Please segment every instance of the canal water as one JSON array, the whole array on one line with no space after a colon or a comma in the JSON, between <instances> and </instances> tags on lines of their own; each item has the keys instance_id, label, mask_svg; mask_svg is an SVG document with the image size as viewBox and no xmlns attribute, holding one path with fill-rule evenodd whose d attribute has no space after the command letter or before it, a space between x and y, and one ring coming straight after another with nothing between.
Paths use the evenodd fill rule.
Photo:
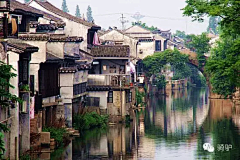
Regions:
<instances>
[{"instance_id":1,"label":"canal water","mask_svg":"<svg viewBox=\"0 0 240 160\"><path fill-rule=\"evenodd\" d=\"M96 129L83 133L80 138L75 138L66 149L58 150L51 154L51 159L56 160L62 159L67 160L95 160L99 159L128 160L149 160L153 159L160 160L182 160L209 159L240 160L240 109L232 105L231 101L218 99L210 100L207 89L200 89L195 88L191 89L169 93L167 97L150 95L147 101L146 108L136 111L136 116L131 124L125 125L120 125L110 126L106 129Z\"/></svg>"}]
</instances>

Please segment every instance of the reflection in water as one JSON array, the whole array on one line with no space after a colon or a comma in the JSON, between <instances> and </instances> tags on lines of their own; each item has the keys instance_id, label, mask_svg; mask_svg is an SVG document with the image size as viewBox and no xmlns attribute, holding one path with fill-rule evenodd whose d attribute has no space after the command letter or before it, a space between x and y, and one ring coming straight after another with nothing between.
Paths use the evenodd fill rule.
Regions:
<instances>
[{"instance_id":1,"label":"reflection in water","mask_svg":"<svg viewBox=\"0 0 240 160\"><path fill-rule=\"evenodd\" d=\"M176 91L165 96L150 97L146 108L136 112L136 117L129 127L122 125L110 126L107 130L99 129L92 130L85 133L79 138L74 139L65 152L65 159L114 159L119 160L124 159L138 159L142 160L147 159L186 159L224 159L235 160L240 159L240 107L233 107L231 101L225 100L208 100L208 91L204 89L193 89L191 90ZM210 143L215 147L215 151L211 153L204 151L202 147L204 143ZM233 145L231 150L218 151L219 144L224 144Z\"/></svg>"}]
</instances>

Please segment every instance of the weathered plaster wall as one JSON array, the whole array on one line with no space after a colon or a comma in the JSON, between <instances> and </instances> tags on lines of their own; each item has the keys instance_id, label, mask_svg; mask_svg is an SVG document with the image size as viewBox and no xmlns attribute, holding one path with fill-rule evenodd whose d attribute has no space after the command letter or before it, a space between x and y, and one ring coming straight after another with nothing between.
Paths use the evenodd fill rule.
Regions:
<instances>
[{"instance_id":1,"label":"weathered plaster wall","mask_svg":"<svg viewBox=\"0 0 240 160\"><path fill-rule=\"evenodd\" d=\"M88 71L86 70L82 70L77 72L74 74L73 84L78 84L87 82L88 75Z\"/></svg>"},{"instance_id":2,"label":"weathered plaster wall","mask_svg":"<svg viewBox=\"0 0 240 160\"><path fill-rule=\"evenodd\" d=\"M148 56L154 54L155 48L155 43L154 41L152 42L140 42L140 45L138 45L138 58L143 59ZM143 53L140 53L140 51L141 49Z\"/></svg>"},{"instance_id":3,"label":"weathered plaster wall","mask_svg":"<svg viewBox=\"0 0 240 160\"><path fill-rule=\"evenodd\" d=\"M63 103L73 103L71 102L73 98L73 85L74 77L74 73L60 73L60 94L63 99Z\"/></svg>"},{"instance_id":4,"label":"weathered plaster wall","mask_svg":"<svg viewBox=\"0 0 240 160\"><path fill-rule=\"evenodd\" d=\"M108 91L104 91L96 92L92 91L88 93L89 97L100 97L100 109L107 109L107 103Z\"/></svg>"},{"instance_id":5,"label":"weathered plaster wall","mask_svg":"<svg viewBox=\"0 0 240 160\"><path fill-rule=\"evenodd\" d=\"M56 14L52 12L47 10L35 2L33 0L31 3L30 1L30 6L34 7L41 10L51 14L62 19L66 24L65 30L65 34L69 36L80 36L84 38L84 42L81 43L80 48L81 49L87 51L88 51L87 48L87 36L88 30L90 27L75 22L67 19Z\"/></svg>"},{"instance_id":6,"label":"weathered plaster wall","mask_svg":"<svg viewBox=\"0 0 240 160\"><path fill-rule=\"evenodd\" d=\"M23 41L26 43L34 46L39 48L38 52L33 53L31 57L30 66L30 75L34 75L35 78L34 83L35 81L34 88L35 86L35 91L39 91L38 83L39 85L38 78L38 71L40 68L40 63L45 62L46 60L46 47L47 49L46 44L48 42L44 41Z\"/></svg>"},{"instance_id":7,"label":"weathered plaster wall","mask_svg":"<svg viewBox=\"0 0 240 160\"><path fill-rule=\"evenodd\" d=\"M48 42L47 45L47 51L56 56L56 57L63 58L64 58L64 42Z\"/></svg>"},{"instance_id":8,"label":"weathered plaster wall","mask_svg":"<svg viewBox=\"0 0 240 160\"><path fill-rule=\"evenodd\" d=\"M9 149L8 147L10 153L10 157L8 158L13 159L18 158L18 149L19 145L18 142L16 145L15 140L16 137L19 141L19 107L17 103L16 106L16 107L12 109L11 110L12 122L10 130L11 130L10 135L10 144ZM8 52L9 58L9 64L12 65L15 70L16 71L12 70L13 73L18 74L18 68L19 55L16 53L12 52ZM10 84L14 86L15 86L15 88L11 88L9 89L10 93L18 96L19 95L18 86L19 81L18 80L18 75L17 76L11 79L10 80ZM17 148L17 156L15 153L15 149L16 151L15 145Z\"/></svg>"},{"instance_id":9,"label":"weathered plaster wall","mask_svg":"<svg viewBox=\"0 0 240 160\"><path fill-rule=\"evenodd\" d=\"M80 43L70 42L68 42L64 44L64 53L68 54L66 55L70 55L74 56L74 54L75 54L79 55L79 51Z\"/></svg>"},{"instance_id":10,"label":"weathered plaster wall","mask_svg":"<svg viewBox=\"0 0 240 160\"><path fill-rule=\"evenodd\" d=\"M123 45L129 45L130 49L130 55L134 57L136 57L136 45L138 40L125 35L115 30L112 30L112 31L101 36L100 37L101 40L106 41L123 41Z\"/></svg>"},{"instance_id":11,"label":"weathered plaster wall","mask_svg":"<svg viewBox=\"0 0 240 160\"><path fill-rule=\"evenodd\" d=\"M125 91L113 91L113 103L108 103L108 114L111 115L118 115L125 116L126 114L126 95Z\"/></svg>"},{"instance_id":12,"label":"weathered plaster wall","mask_svg":"<svg viewBox=\"0 0 240 160\"><path fill-rule=\"evenodd\" d=\"M129 61L127 60L101 60L101 66L99 64L98 67L95 68L95 72L96 74L98 73L99 75L99 67L101 67L102 72L102 74L119 74L120 72L119 73L120 69L120 65L125 66L125 75L126 73L126 63ZM114 66L112 65L116 66L116 73L110 73L110 66ZM106 70L103 70L103 66L105 65L106 66Z\"/></svg>"}]
</instances>

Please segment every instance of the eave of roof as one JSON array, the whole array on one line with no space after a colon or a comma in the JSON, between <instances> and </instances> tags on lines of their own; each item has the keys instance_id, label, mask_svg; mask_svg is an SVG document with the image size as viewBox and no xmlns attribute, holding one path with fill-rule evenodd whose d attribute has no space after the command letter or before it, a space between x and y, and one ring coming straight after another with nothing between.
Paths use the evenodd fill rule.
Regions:
<instances>
[{"instance_id":1,"label":"eave of roof","mask_svg":"<svg viewBox=\"0 0 240 160\"><path fill-rule=\"evenodd\" d=\"M101 29L101 27L89 22L85 21L82 19L75 16L73 16L65 12L64 12L60 9L56 7L47 1L31 0L37 3L44 8L62 17L66 18L75 22L80 23L84 25L90 27L94 27L92 28L96 27L96 29ZM31 3L30 1L29 4Z\"/></svg>"},{"instance_id":2,"label":"eave of roof","mask_svg":"<svg viewBox=\"0 0 240 160\"><path fill-rule=\"evenodd\" d=\"M91 53L93 56L94 57L129 57L130 55L130 47L127 45L112 45L114 46L108 45L101 45L99 46L94 46L91 51Z\"/></svg>"},{"instance_id":3,"label":"eave of roof","mask_svg":"<svg viewBox=\"0 0 240 160\"><path fill-rule=\"evenodd\" d=\"M51 34L35 33L30 33L32 34L26 33L27 34L23 33L20 33L18 37L20 39L26 41L40 41L57 42L82 42L84 40L83 37L72 36L70 37L60 34Z\"/></svg>"},{"instance_id":4,"label":"eave of roof","mask_svg":"<svg viewBox=\"0 0 240 160\"><path fill-rule=\"evenodd\" d=\"M45 17L51 20L56 22L57 23L64 23L61 19L50 14L43 11L37 9L28 5L21 3L16 0L11 0L10 7L10 12L16 12L22 14L28 14L39 17Z\"/></svg>"},{"instance_id":5,"label":"eave of roof","mask_svg":"<svg viewBox=\"0 0 240 160\"><path fill-rule=\"evenodd\" d=\"M10 47L11 47L19 50L23 52L28 52L32 53L34 52L38 52L39 48L32 45L27 44L22 42L23 41L17 40L9 39L7 44L9 48Z\"/></svg>"}]
</instances>

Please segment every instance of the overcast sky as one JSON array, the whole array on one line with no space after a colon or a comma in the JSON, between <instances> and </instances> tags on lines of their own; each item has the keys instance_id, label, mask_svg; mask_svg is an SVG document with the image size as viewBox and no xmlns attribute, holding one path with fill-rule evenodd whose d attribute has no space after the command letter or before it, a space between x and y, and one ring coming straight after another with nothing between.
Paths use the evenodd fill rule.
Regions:
<instances>
[{"instance_id":1,"label":"overcast sky","mask_svg":"<svg viewBox=\"0 0 240 160\"><path fill-rule=\"evenodd\" d=\"M124 13L124 16L129 22L125 24L126 28L130 26L131 22L135 21L131 16L137 12L141 14L146 16L140 20L150 26L153 25L163 30L171 29L172 32L179 30L187 31L187 33L191 33L198 34L205 31L208 25L208 20L202 23L195 22L193 23L190 18L183 17L181 9L186 5L185 0L66 0L68 8L71 14L75 15L76 5L79 5L81 14L84 14L86 18L87 5L90 5L92 9L94 19L96 24L99 25L103 28L108 29L109 26L115 26L121 29L120 16L122 15L119 13ZM62 0L48 0L53 4L59 8L61 8ZM22 2L24 0L19 0Z\"/></svg>"}]
</instances>

